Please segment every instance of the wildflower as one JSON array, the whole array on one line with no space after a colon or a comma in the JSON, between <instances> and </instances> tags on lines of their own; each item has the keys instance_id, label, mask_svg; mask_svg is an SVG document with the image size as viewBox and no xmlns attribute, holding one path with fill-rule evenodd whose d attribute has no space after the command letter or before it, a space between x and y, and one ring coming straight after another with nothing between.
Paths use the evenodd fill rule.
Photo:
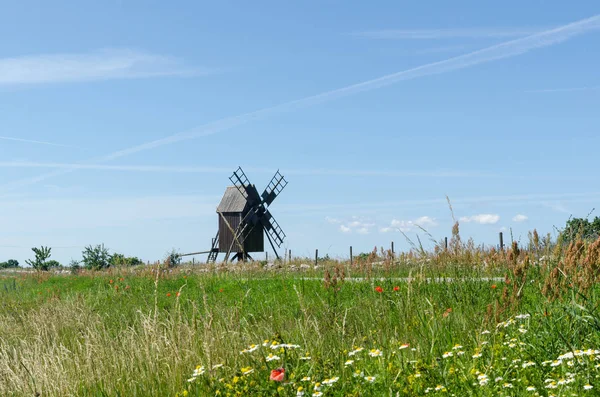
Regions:
<instances>
[{"instance_id":1,"label":"wildflower","mask_svg":"<svg viewBox=\"0 0 600 397\"><path fill-rule=\"evenodd\" d=\"M269 340L268 339L264 341L262 345L263 347L267 347L269 343Z\"/></svg>"},{"instance_id":2,"label":"wildflower","mask_svg":"<svg viewBox=\"0 0 600 397\"><path fill-rule=\"evenodd\" d=\"M371 349L369 353L369 356L374 357L378 357L382 356L382 352L378 349Z\"/></svg>"},{"instance_id":3,"label":"wildflower","mask_svg":"<svg viewBox=\"0 0 600 397\"><path fill-rule=\"evenodd\" d=\"M212 368L213 370L223 367L223 364L216 364L215 365L214 364Z\"/></svg>"},{"instance_id":4,"label":"wildflower","mask_svg":"<svg viewBox=\"0 0 600 397\"><path fill-rule=\"evenodd\" d=\"M195 377L199 376L203 374L204 374L205 370L204 366L202 366L198 365L195 369L192 376Z\"/></svg>"},{"instance_id":5,"label":"wildflower","mask_svg":"<svg viewBox=\"0 0 600 397\"><path fill-rule=\"evenodd\" d=\"M307 355L299 358L301 359L299 360L311 360L311 356Z\"/></svg>"},{"instance_id":6,"label":"wildflower","mask_svg":"<svg viewBox=\"0 0 600 397\"><path fill-rule=\"evenodd\" d=\"M299 386L297 390L296 397L303 397L304 395L304 390L302 386Z\"/></svg>"},{"instance_id":7,"label":"wildflower","mask_svg":"<svg viewBox=\"0 0 600 397\"><path fill-rule=\"evenodd\" d=\"M399 286L395 286L393 289L393 291L397 291L395 292L399 291L400 287L399 289Z\"/></svg>"},{"instance_id":8,"label":"wildflower","mask_svg":"<svg viewBox=\"0 0 600 397\"><path fill-rule=\"evenodd\" d=\"M562 364L562 360L557 360L553 361L550 365L550 366L555 367L556 367Z\"/></svg>"},{"instance_id":9,"label":"wildflower","mask_svg":"<svg viewBox=\"0 0 600 397\"><path fill-rule=\"evenodd\" d=\"M496 289L497 287L497 285L496 284L492 284L491 287L492 289Z\"/></svg>"},{"instance_id":10,"label":"wildflower","mask_svg":"<svg viewBox=\"0 0 600 397\"><path fill-rule=\"evenodd\" d=\"M284 380L285 374L285 370L282 366L281 368L273 369L271 372L270 377L269 379L273 381L281 382Z\"/></svg>"},{"instance_id":11,"label":"wildflower","mask_svg":"<svg viewBox=\"0 0 600 397\"><path fill-rule=\"evenodd\" d=\"M272 353L264 359L268 362L278 360L280 360L280 357L276 355L273 355Z\"/></svg>"},{"instance_id":12,"label":"wildflower","mask_svg":"<svg viewBox=\"0 0 600 397\"><path fill-rule=\"evenodd\" d=\"M437 391L443 391L447 389L445 387L441 385L437 385L434 390Z\"/></svg>"},{"instance_id":13,"label":"wildflower","mask_svg":"<svg viewBox=\"0 0 600 397\"><path fill-rule=\"evenodd\" d=\"M375 381L376 377L374 376L367 376L363 378L370 383L373 383Z\"/></svg>"},{"instance_id":14,"label":"wildflower","mask_svg":"<svg viewBox=\"0 0 600 397\"><path fill-rule=\"evenodd\" d=\"M528 330L522 327L521 327L517 330L520 332L524 334L524 333L528 332Z\"/></svg>"},{"instance_id":15,"label":"wildflower","mask_svg":"<svg viewBox=\"0 0 600 397\"><path fill-rule=\"evenodd\" d=\"M364 350L364 348L360 347L356 347L358 348L354 348L356 349L348 353L349 356L352 356Z\"/></svg>"},{"instance_id":16,"label":"wildflower","mask_svg":"<svg viewBox=\"0 0 600 397\"><path fill-rule=\"evenodd\" d=\"M583 386L584 390L590 390L594 387L592 386L593 385L587 384Z\"/></svg>"},{"instance_id":17,"label":"wildflower","mask_svg":"<svg viewBox=\"0 0 600 397\"><path fill-rule=\"evenodd\" d=\"M504 378L500 377L496 377L495 380L496 383L502 380Z\"/></svg>"},{"instance_id":18,"label":"wildflower","mask_svg":"<svg viewBox=\"0 0 600 397\"><path fill-rule=\"evenodd\" d=\"M460 344L455 344L455 346L451 349L456 350L460 349L464 346L458 345Z\"/></svg>"},{"instance_id":19,"label":"wildflower","mask_svg":"<svg viewBox=\"0 0 600 397\"><path fill-rule=\"evenodd\" d=\"M536 388L533 386L529 386L525 389L528 391L536 391Z\"/></svg>"},{"instance_id":20,"label":"wildflower","mask_svg":"<svg viewBox=\"0 0 600 397\"><path fill-rule=\"evenodd\" d=\"M130 287L128 284L125 288L125 290L129 290L130 288Z\"/></svg>"},{"instance_id":21,"label":"wildflower","mask_svg":"<svg viewBox=\"0 0 600 397\"><path fill-rule=\"evenodd\" d=\"M422 376L421 373L418 372L413 375L415 376L413 377L418 378Z\"/></svg>"},{"instance_id":22,"label":"wildflower","mask_svg":"<svg viewBox=\"0 0 600 397\"><path fill-rule=\"evenodd\" d=\"M403 344L399 347L400 350L405 349L409 347L409 344L407 343Z\"/></svg>"},{"instance_id":23,"label":"wildflower","mask_svg":"<svg viewBox=\"0 0 600 397\"><path fill-rule=\"evenodd\" d=\"M329 386L333 384L339 380L339 377L334 377L334 378L322 380L324 381L322 383Z\"/></svg>"},{"instance_id":24,"label":"wildflower","mask_svg":"<svg viewBox=\"0 0 600 397\"><path fill-rule=\"evenodd\" d=\"M323 393L319 391L317 391L313 393L312 396L315 397L319 397L323 395Z\"/></svg>"},{"instance_id":25,"label":"wildflower","mask_svg":"<svg viewBox=\"0 0 600 397\"><path fill-rule=\"evenodd\" d=\"M446 352L441 356L444 358L452 357L453 355L453 353L451 352Z\"/></svg>"},{"instance_id":26,"label":"wildflower","mask_svg":"<svg viewBox=\"0 0 600 397\"><path fill-rule=\"evenodd\" d=\"M483 355L479 352L475 353L473 356L472 354L472 358L478 358L482 356Z\"/></svg>"},{"instance_id":27,"label":"wildflower","mask_svg":"<svg viewBox=\"0 0 600 397\"><path fill-rule=\"evenodd\" d=\"M379 293L382 293L383 291L382 287L378 286L376 288L375 286L375 291Z\"/></svg>"},{"instance_id":28,"label":"wildflower","mask_svg":"<svg viewBox=\"0 0 600 397\"><path fill-rule=\"evenodd\" d=\"M485 331L481 331L483 332L481 334L483 335L492 333L488 330L483 330Z\"/></svg>"},{"instance_id":29,"label":"wildflower","mask_svg":"<svg viewBox=\"0 0 600 397\"><path fill-rule=\"evenodd\" d=\"M171 293L170 292L165 295L168 297L172 296L171 295Z\"/></svg>"},{"instance_id":30,"label":"wildflower","mask_svg":"<svg viewBox=\"0 0 600 397\"><path fill-rule=\"evenodd\" d=\"M241 371L242 375L246 375L250 374L254 372L254 369L250 367L244 367L240 369L242 370Z\"/></svg>"},{"instance_id":31,"label":"wildflower","mask_svg":"<svg viewBox=\"0 0 600 397\"><path fill-rule=\"evenodd\" d=\"M353 364L354 362L354 360L347 360L344 365L347 366L349 366Z\"/></svg>"},{"instance_id":32,"label":"wildflower","mask_svg":"<svg viewBox=\"0 0 600 397\"><path fill-rule=\"evenodd\" d=\"M530 361L528 362L526 362L522 364L522 368L526 368L530 366L535 366L536 364L534 362Z\"/></svg>"},{"instance_id":33,"label":"wildflower","mask_svg":"<svg viewBox=\"0 0 600 397\"><path fill-rule=\"evenodd\" d=\"M223 288L220 288L219 291L221 293L224 291Z\"/></svg>"},{"instance_id":34,"label":"wildflower","mask_svg":"<svg viewBox=\"0 0 600 397\"><path fill-rule=\"evenodd\" d=\"M503 388L513 388L513 385L510 383L504 383L503 386Z\"/></svg>"},{"instance_id":35,"label":"wildflower","mask_svg":"<svg viewBox=\"0 0 600 397\"><path fill-rule=\"evenodd\" d=\"M525 319L530 317L530 314L522 314L520 315L516 315L515 318L518 319Z\"/></svg>"},{"instance_id":36,"label":"wildflower","mask_svg":"<svg viewBox=\"0 0 600 397\"><path fill-rule=\"evenodd\" d=\"M443 314L444 319L445 318L452 312L452 308L448 308Z\"/></svg>"},{"instance_id":37,"label":"wildflower","mask_svg":"<svg viewBox=\"0 0 600 397\"><path fill-rule=\"evenodd\" d=\"M489 381L489 379L487 375L485 374L479 374L477 378L480 386L486 386Z\"/></svg>"},{"instance_id":38,"label":"wildflower","mask_svg":"<svg viewBox=\"0 0 600 397\"><path fill-rule=\"evenodd\" d=\"M305 377L301 379L301 381L306 382L311 380L311 377Z\"/></svg>"},{"instance_id":39,"label":"wildflower","mask_svg":"<svg viewBox=\"0 0 600 397\"><path fill-rule=\"evenodd\" d=\"M113 284L114 281L111 279L109 280L109 284Z\"/></svg>"}]
</instances>

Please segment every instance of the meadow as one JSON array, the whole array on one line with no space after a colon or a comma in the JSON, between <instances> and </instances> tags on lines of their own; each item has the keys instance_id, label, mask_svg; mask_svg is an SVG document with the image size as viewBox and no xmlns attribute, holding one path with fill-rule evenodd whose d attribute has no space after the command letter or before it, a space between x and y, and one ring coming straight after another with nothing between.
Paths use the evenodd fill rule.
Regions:
<instances>
[{"instance_id":1,"label":"meadow","mask_svg":"<svg viewBox=\"0 0 600 397\"><path fill-rule=\"evenodd\" d=\"M183 266L168 268L159 265L113 268L103 271L81 271L76 275L45 272L0 273L0 396L415 396L419 395L490 396L538 395L543 396L595 395L600 388L600 317L597 298L600 273L600 241L551 241L532 233L529 241L500 250L478 247L471 241L462 241L456 225L448 250L438 245L429 252L416 245L410 252L393 254L379 249L357 261L329 260L314 268L310 259L297 258L266 270L263 263Z\"/></svg>"}]
</instances>

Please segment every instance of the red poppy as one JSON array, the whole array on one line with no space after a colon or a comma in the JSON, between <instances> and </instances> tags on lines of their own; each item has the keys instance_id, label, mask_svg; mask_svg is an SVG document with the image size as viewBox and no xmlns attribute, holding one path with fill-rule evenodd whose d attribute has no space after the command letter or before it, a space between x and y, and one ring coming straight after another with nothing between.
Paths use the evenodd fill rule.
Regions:
<instances>
[{"instance_id":1,"label":"red poppy","mask_svg":"<svg viewBox=\"0 0 600 397\"><path fill-rule=\"evenodd\" d=\"M443 314L443 316L444 318L448 316L452 311L452 308L448 308Z\"/></svg>"},{"instance_id":2,"label":"red poppy","mask_svg":"<svg viewBox=\"0 0 600 397\"><path fill-rule=\"evenodd\" d=\"M285 370L282 366L281 368L273 369L271 372L270 377L269 379L273 381L281 382L284 380L285 374Z\"/></svg>"},{"instance_id":3,"label":"red poppy","mask_svg":"<svg viewBox=\"0 0 600 397\"><path fill-rule=\"evenodd\" d=\"M221 292L222 294L223 290L222 288L218 290L220 291L218 292Z\"/></svg>"},{"instance_id":4,"label":"red poppy","mask_svg":"<svg viewBox=\"0 0 600 397\"><path fill-rule=\"evenodd\" d=\"M383 292L383 288L379 286L377 286L376 288L375 286L375 291L379 293L382 293Z\"/></svg>"},{"instance_id":5,"label":"red poppy","mask_svg":"<svg viewBox=\"0 0 600 397\"><path fill-rule=\"evenodd\" d=\"M180 296L180 292L177 292L176 295L178 298Z\"/></svg>"},{"instance_id":6,"label":"red poppy","mask_svg":"<svg viewBox=\"0 0 600 397\"><path fill-rule=\"evenodd\" d=\"M396 286L392 289L395 291L399 291L399 286Z\"/></svg>"},{"instance_id":7,"label":"red poppy","mask_svg":"<svg viewBox=\"0 0 600 397\"><path fill-rule=\"evenodd\" d=\"M491 285L492 290L493 289L496 289L498 287L496 286L498 285L495 284Z\"/></svg>"},{"instance_id":8,"label":"red poppy","mask_svg":"<svg viewBox=\"0 0 600 397\"><path fill-rule=\"evenodd\" d=\"M171 296L171 293L167 293L166 296L169 297Z\"/></svg>"},{"instance_id":9,"label":"red poppy","mask_svg":"<svg viewBox=\"0 0 600 397\"><path fill-rule=\"evenodd\" d=\"M108 283L113 284L113 280L112 279L108 281L110 282Z\"/></svg>"}]
</instances>

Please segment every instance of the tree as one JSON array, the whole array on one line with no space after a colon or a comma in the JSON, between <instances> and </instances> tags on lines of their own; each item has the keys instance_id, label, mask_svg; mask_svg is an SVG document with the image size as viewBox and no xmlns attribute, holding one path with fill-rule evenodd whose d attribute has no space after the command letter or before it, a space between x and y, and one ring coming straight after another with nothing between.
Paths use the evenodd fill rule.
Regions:
<instances>
[{"instance_id":1,"label":"tree","mask_svg":"<svg viewBox=\"0 0 600 397\"><path fill-rule=\"evenodd\" d=\"M82 261L84 264L86 269L95 270L100 270L105 269L110 267L111 261L111 256L108 249L102 244L94 247L90 245L86 247L82 253L83 258Z\"/></svg>"},{"instance_id":2,"label":"tree","mask_svg":"<svg viewBox=\"0 0 600 397\"><path fill-rule=\"evenodd\" d=\"M566 223L566 225L562 232L564 241L568 242L576 239L578 236L586 240L590 239L593 240L597 239L600 235L600 217L595 217L591 222L585 218L570 218Z\"/></svg>"},{"instance_id":3,"label":"tree","mask_svg":"<svg viewBox=\"0 0 600 397\"><path fill-rule=\"evenodd\" d=\"M51 248L42 246L39 248L31 248L35 255L35 260L26 260L26 263L35 269L39 271L45 271L49 270L49 266L47 261L51 254Z\"/></svg>"}]
</instances>

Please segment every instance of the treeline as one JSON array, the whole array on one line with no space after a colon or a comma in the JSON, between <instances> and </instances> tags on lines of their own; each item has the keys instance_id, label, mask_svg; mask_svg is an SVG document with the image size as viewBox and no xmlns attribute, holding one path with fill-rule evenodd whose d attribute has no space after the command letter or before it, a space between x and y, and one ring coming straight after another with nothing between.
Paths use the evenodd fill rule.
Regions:
<instances>
[{"instance_id":1,"label":"treeline","mask_svg":"<svg viewBox=\"0 0 600 397\"><path fill-rule=\"evenodd\" d=\"M0 269L4 269L17 268L19 267L19 263L18 261L13 259L9 259L8 261L4 262L0 262Z\"/></svg>"},{"instance_id":2,"label":"treeline","mask_svg":"<svg viewBox=\"0 0 600 397\"><path fill-rule=\"evenodd\" d=\"M108 249L102 245L90 246L83 248L81 261L73 260L67 265L75 272L81 269L100 270L115 266L134 266L144 264L138 257L128 257L122 254L116 253L111 254ZM31 248L34 254L34 258L26 261L27 264L33 268L40 271L47 271L54 268L65 267L57 261L50 259L51 255L51 247L42 246Z\"/></svg>"}]
</instances>

